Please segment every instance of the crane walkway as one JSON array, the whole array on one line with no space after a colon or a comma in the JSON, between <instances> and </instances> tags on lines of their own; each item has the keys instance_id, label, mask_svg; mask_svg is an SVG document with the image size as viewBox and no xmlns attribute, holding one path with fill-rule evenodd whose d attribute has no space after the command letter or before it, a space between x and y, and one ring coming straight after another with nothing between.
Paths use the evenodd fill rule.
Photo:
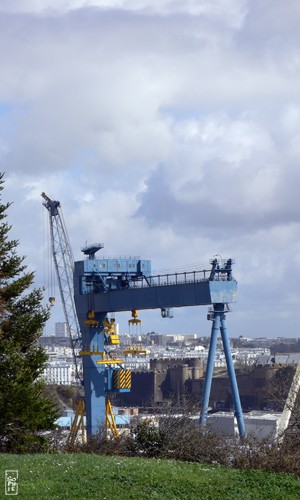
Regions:
<instances>
[{"instance_id":1,"label":"crane walkway","mask_svg":"<svg viewBox=\"0 0 300 500\"><path fill-rule=\"evenodd\" d=\"M161 275L157 275L146 277L144 276L138 280L132 280L128 283L130 288L137 288L158 287L172 285L197 283L202 282L207 282L211 281L211 270L203 270L199 271L193 271L177 273L170 273ZM219 274L214 279L214 281L228 281L227 275Z\"/></svg>"}]
</instances>

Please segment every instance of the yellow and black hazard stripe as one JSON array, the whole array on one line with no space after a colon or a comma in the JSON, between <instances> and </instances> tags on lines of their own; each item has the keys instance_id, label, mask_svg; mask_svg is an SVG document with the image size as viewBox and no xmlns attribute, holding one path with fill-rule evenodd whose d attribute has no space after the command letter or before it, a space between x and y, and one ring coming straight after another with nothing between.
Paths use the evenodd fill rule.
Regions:
<instances>
[{"instance_id":1,"label":"yellow and black hazard stripe","mask_svg":"<svg viewBox=\"0 0 300 500\"><path fill-rule=\"evenodd\" d=\"M131 371L129 370L125 370L125 388L131 388Z\"/></svg>"},{"instance_id":2,"label":"yellow and black hazard stripe","mask_svg":"<svg viewBox=\"0 0 300 500\"><path fill-rule=\"evenodd\" d=\"M117 389L127 389L131 388L131 371L129 370L122 369L120 370L115 370L114 373L114 388Z\"/></svg>"}]
</instances>

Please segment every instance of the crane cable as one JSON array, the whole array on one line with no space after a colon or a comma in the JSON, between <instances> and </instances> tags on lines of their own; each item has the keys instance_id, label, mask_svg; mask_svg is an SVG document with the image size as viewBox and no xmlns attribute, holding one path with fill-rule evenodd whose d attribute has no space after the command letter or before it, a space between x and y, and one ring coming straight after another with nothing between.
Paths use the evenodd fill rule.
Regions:
<instances>
[{"instance_id":1,"label":"crane cable","mask_svg":"<svg viewBox=\"0 0 300 500\"><path fill-rule=\"evenodd\" d=\"M198 262L196 263L177 266L171 268L154 270L156 271L152 273L154 274L152 275L166 274L170 274L187 272L191 272L197 270L201 271L210 269L211 265L210 266L209 261L201 261L203 262Z\"/></svg>"},{"instance_id":2,"label":"crane cable","mask_svg":"<svg viewBox=\"0 0 300 500\"><path fill-rule=\"evenodd\" d=\"M56 289L54 264L52 255L51 251L50 230L50 222L48 216L43 209L43 270L43 275L44 287L48 292L48 298L50 305L54 305L55 301L55 287ZM47 236L45 237L45 232Z\"/></svg>"}]
</instances>

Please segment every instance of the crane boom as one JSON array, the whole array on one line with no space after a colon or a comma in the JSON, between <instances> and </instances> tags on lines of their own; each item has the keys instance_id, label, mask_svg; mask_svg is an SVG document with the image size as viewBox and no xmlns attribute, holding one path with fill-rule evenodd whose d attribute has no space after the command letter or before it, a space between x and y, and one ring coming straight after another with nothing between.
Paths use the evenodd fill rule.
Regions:
<instances>
[{"instance_id":1,"label":"crane boom","mask_svg":"<svg viewBox=\"0 0 300 500\"><path fill-rule=\"evenodd\" d=\"M74 261L72 251L67 232L62 215L60 202L51 199L43 192L41 196L44 198L43 204L49 212L50 233L52 254L56 271L65 319L67 327L67 331L70 341L75 368L75 377L78 382L81 380L79 362L79 358L76 354L76 349L82 349L79 323L77 317L74 299L74 290L73 281Z\"/></svg>"}]
</instances>

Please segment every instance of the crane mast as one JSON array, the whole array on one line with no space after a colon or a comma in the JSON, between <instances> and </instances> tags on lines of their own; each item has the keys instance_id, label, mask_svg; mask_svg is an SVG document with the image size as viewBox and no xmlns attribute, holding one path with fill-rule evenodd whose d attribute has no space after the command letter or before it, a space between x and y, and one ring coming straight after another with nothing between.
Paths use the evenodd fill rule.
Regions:
<instances>
[{"instance_id":1,"label":"crane mast","mask_svg":"<svg viewBox=\"0 0 300 500\"><path fill-rule=\"evenodd\" d=\"M43 204L48 211L49 215L50 234L52 255L57 276L67 330L70 341L75 369L75 377L77 382L81 381L79 358L76 354L76 349L81 349L82 343L80 333L80 329L77 317L74 299L74 288L73 283L74 261L72 251L67 232L62 215L60 202L51 199L43 192L41 196L44 198Z\"/></svg>"}]
</instances>

